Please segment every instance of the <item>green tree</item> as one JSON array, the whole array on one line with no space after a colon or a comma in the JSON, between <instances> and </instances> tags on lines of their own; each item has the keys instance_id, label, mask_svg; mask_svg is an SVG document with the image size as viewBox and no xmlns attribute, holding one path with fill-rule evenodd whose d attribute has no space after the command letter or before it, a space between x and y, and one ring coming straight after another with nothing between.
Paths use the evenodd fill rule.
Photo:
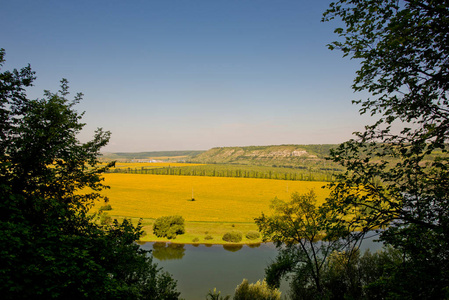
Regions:
<instances>
[{"instance_id":1,"label":"green tree","mask_svg":"<svg viewBox=\"0 0 449 300\"><path fill-rule=\"evenodd\" d=\"M295 288L298 297L302 299L322 299L325 295L323 283L323 271L325 267L327 257L334 251L338 251L344 248L345 244L340 239L335 239L330 235L326 235L320 220L320 208L317 204L315 192L311 191L305 194L293 193L288 203L278 199L274 199L272 205L273 213L270 217L264 214L255 220L263 237L264 241L273 241L278 249L278 255L275 261L266 268L267 284L278 288L282 278L292 274L291 286Z\"/></svg>"},{"instance_id":2,"label":"green tree","mask_svg":"<svg viewBox=\"0 0 449 300\"><path fill-rule=\"evenodd\" d=\"M247 231L246 238L250 240L254 240L260 238L260 233L257 231L252 230L248 232Z\"/></svg>"},{"instance_id":3,"label":"green tree","mask_svg":"<svg viewBox=\"0 0 449 300\"><path fill-rule=\"evenodd\" d=\"M157 219L156 220L153 226L153 233L158 237L166 237L169 239L175 239L177 235L185 233L185 222L183 216L164 216Z\"/></svg>"},{"instance_id":4,"label":"green tree","mask_svg":"<svg viewBox=\"0 0 449 300\"><path fill-rule=\"evenodd\" d=\"M401 262L401 253L391 248L386 248L382 250L372 253L368 250L362 255L360 251L353 251L349 260L346 252L333 252L327 259L323 273L323 282L326 292L327 299L385 299L388 295L388 287L384 284L378 284L390 277L394 268ZM300 294L294 290L293 294Z\"/></svg>"},{"instance_id":5,"label":"green tree","mask_svg":"<svg viewBox=\"0 0 449 300\"><path fill-rule=\"evenodd\" d=\"M244 279L241 284L237 286L233 299L236 300L245 300L249 299L254 300L281 300L281 292L276 288L271 288L265 281L265 280L261 282L257 281L256 283L250 284L247 279Z\"/></svg>"},{"instance_id":6,"label":"green tree","mask_svg":"<svg viewBox=\"0 0 449 300\"><path fill-rule=\"evenodd\" d=\"M326 232L326 223L323 219L322 207L316 206L316 195L312 191L306 194L293 194L289 202L277 200L273 201L274 214L268 217L264 215L256 220L265 240L273 240L279 251L275 260L266 269L266 282L273 287L278 288L282 278L290 278L290 288L289 295L291 299L384 299L388 294L391 283L385 282L396 273L394 269L401 263L402 257L399 251L389 248L372 254L368 251L361 255L358 244L354 244L353 237L359 237L339 228L337 232Z\"/></svg>"},{"instance_id":7,"label":"green tree","mask_svg":"<svg viewBox=\"0 0 449 300\"><path fill-rule=\"evenodd\" d=\"M142 225L133 226L127 219L120 223L116 221L109 225L100 225L95 222L95 217L87 214L95 201L103 198L99 192L105 187L100 174L113 164L101 165L97 159L100 149L108 142L110 134L98 128L92 141L81 143L76 139L84 124L80 122L82 115L75 111L74 107L82 98L81 94L76 95L72 101L67 100L68 84L66 80L61 80L61 89L57 94L46 91L44 99L28 100L25 89L36 79L29 66L20 70L6 71L0 74L0 293L4 299L177 299L176 282L153 263L151 256L134 243L142 235ZM5 50L0 49L0 66L3 66Z\"/></svg>"},{"instance_id":8,"label":"green tree","mask_svg":"<svg viewBox=\"0 0 449 300\"><path fill-rule=\"evenodd\" d=\"M239 231L234 231L236 230L229 232L227 232L223 235L222 240L233 243L238 243L242 241L243 237L242 233Z\"/></svg>"},{"instance_id":9,"label":"green tree","mask_svg":"<svg viewBox=\"0 0 449 300\"><path fill-rule=\"evenodd\" d=\"M385 227L381 237L384 242L403 252L403 260L390 280L390 295L395 297L429 299L441 299L449 296L449 230L449 180L447 146L449 123L448 89L449 85L449 7L447 1L436 0L342 0L332 4L324 15L324 22L339 17L345 26L334 30L342 39L329 45L330 49L339 49L346 56L359 60L361 65L354 80L353 90L371 95L366 99L353 101L361 105L360 114L368 113L377 118L374 124L365 127L365 131L356 133L354 139L342 144L331 152L331 159L348 169L332 187L332 193L327 205L329 210L354 217L330 221L329 227L340 226L367 231Z\"/></svg>"}]
</instances>

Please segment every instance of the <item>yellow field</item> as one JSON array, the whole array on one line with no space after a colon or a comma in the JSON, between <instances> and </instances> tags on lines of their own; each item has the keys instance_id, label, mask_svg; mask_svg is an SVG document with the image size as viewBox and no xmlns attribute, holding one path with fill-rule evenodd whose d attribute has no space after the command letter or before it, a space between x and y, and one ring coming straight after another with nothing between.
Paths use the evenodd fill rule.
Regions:
<instances>
[{"instance_id":1,"label":"yellow field","mask_svg":"<svg viewBox=\"0 0 449 300\"><path fill-rule=\"evenodd\" d=\"M110 199L113 210L108 212L110 215L151 219L169 215L182 215L187 222L203 222L246 223L251 222L263 212L268 213L271 200L276 197L287 201L293 192L305 193L313 188L320 203L328 194L328 190L320 188L326 184L322 182L309 182L274 180L265 179L182 176L149 175L143 174L104 174L105 182L112 189L101 192ZM192 189L195 201L191 201L192 195Z\"/></svg>"}]
</instances>

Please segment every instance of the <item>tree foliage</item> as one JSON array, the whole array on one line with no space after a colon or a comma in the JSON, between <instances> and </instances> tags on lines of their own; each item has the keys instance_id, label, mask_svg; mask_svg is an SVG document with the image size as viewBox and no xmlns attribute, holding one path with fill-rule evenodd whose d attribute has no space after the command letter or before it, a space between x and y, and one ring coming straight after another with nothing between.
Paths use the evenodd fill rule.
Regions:
<instances>
[{"instance_id":1,"label":"tree foliage","mask_svg":"<svg viewBox=\"0 0 449 300\"><path fill-rule=\"evenodd\" d=\"M265 241L269 240L273 241L278 249L278 255L273 263L269 265L266 271L268 285L279 288L281 279L290 275L294 275L293 285L304 287L304 292L311 298L315 297L318 299L324 297L323 276L323 271L325 267L327 257L334 251L340 250L344 248L344 244L338 239L333 239L331 235L326 235L324 229L320 221L320 208L317 204L315 192L311 191L305 194L293 193L289 202L285 202L278 199L274 199L272 204L273 214L269 216L263 215L255 220Z\"/></svg>"},{"instance_id":2,"label":"tree foliage","mask_svg":"<svg viewBox=\"0 0 449 300\"><path fill-rule=\"evenodd\" d=\"M401 252L391 248L371 254L368 250L362 256L357 244L353 245L354 237L360 236L343 230L332 231L328 229L324 220L329 214L326 208L316 205L316 197L313 191L306 194L293 194L290 201L286 202L275 199L273 203L274 213L269 216L263 215L256 220L265 240L273 240L278 248L278 254L276 258L265 270L267 283L272 287L279 288L281 279L289 279L290 288L289 295L291 299L384 299L390 290L392 284L386 281L395 275L395 269L402 261Z\"/></svg>"},{"instance_id":3,"label":"tree foliage","mask_svg":"<svg viewBox=\"0 0 449 300\"><path fill-rule=\"evenodd\" d=\"M143 234L141 225L134 226L127 219L120 223L116 221L109 225L100 225L87 213L95 201L103 198L99 192L106 187L102 182L101 173L113 164L101 165L97 159L101 148L109 142L110 132L98 129L91 141L84 143L77 141L77 135L85 125L80 122L82 115L73 108L82 99L82 94L76 95L73 100L68 100L68 82L63 79L59 93L45 92L43 99L29 100L26 95L26 88L32 85L34 74L29 66L19 70L0 72L0 270L0 293L4 299L177 299L176 282L153 263L151 256L134 243ZM4 49L0 53L0 66L4 66Z\"/></svg>"},{"instance_id":4,"label":"tree foliage","mask_svg":"<svg viewBox=\"0 0 449 300\"><path fill-rule=\"evenodd\" d=\"M238 243L242 241L243 237L242 233L239 231L234 230L234 231L227 232L223 235L222 240L233 243Z\"/></svg>"},{"instance_id":5,"label":"tree foliage","mask_svg":"<svg viewBox=\"0 0 449 300\"><path fill-rule=\"evenodd\" d=\"M153 233L158 237L166 237L169 239L175 239L177 235L185 233L185 222L183 216L164 216L157 219L156 220L153 226Z\"/></svg>"},{"instance_id":6,"label":"tree foliage","mask_svg":"<svg viewBox=\"0 0 449 300\"><path fill-rule=\"evenodd\" d=\"M354 91L369 93L368 99L353 101L361 106L360 113L369 113L378 120L373 124L365 127L365 131L356 133L356 138L342 144L331 152L331 159L347 168L347 172L339 177L339 181L332 185L332 193L327 205L329 210L353 217L329 222L329 227L346 225L349 230L360 229L366 231L379 228L386 228L382 235L383 241L402 251L404 259L392 280L390 295L407 298L434 299L447 297L449 282L447 270L449 266L449 182L447 144L449 125L448 87L449 77L449 6L447 1L407 0L402 1L392 0L342 0L332 4L324 16L325 22L338 17L346 27L334 30L342 39L329 45L330 49L340 49L344 55L360 61L361 66L356 75L353 86Z\"/></svg>"},{"instance_id":7,"label":"tree foliage","mask_svg":"<svg viewBox=\"0 0 449 300\"><path fill-rule=\"evenodd\" d=\"M281 293L277 288L272 288L267 284L265 280L250 284L247 279L244 279L241 284L237 286L233 299L236 300L244 300L248 299L257 300L281 300Z\"/></svg>"},{"instance_id":8,"label":"tree foliage","mask_svg":"<svg viewBox=\"0 0 449 300\"><path fill-rule=\"evenodd\" d=\"M260 238L260 233L258 231L252 230L248 232L247 232L245 236L246 236L246 238L250 240L254 240Z\"/></svg>"}]
</instances>

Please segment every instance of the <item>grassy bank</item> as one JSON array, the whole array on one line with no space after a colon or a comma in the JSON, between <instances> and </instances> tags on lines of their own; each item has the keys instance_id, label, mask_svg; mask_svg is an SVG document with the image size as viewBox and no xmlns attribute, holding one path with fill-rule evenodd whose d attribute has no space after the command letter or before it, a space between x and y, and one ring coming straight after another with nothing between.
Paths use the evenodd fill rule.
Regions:
<instances>
[{"instance_id":1,"label":"grassy bank","mask_svg":"<svg viewBox=\"0 0 449 300\"><path fill-rule=\"evenodd\" d=\"M263 239L247 239L246 234L250 231L257 231L257 227L255 223L234 223L212 222L186 222L186 233L182 235L178 235L176 239L159 238L152 233L153 227L154 219L142 219L143 229L145 231L145 235L140 240L140 242L166 242L188 244L231 244L222 240L224 234L231 231L240 231L243 236L243 240L239 244L250 244L261 243ZM137 224L139 218L131 218L134 224ZM111 216L120 220L124 218L120 216Z\"/></svg>"}]
</instances>

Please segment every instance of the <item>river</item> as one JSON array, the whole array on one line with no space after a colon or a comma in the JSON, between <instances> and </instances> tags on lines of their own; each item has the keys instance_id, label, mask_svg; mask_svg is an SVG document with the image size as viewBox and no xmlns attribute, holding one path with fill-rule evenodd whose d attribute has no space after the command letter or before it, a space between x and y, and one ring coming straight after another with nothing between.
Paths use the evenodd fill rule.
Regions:
<instances>
[{"instance_id":1,"label":"river","mask_svg":"<svg viewBox=\"0 0 449 300\"><path fill-rule=\"evenodd\" d=\"M276 258L277 251L274 245L270 243L265 243L254 246L243 245L239 246L207 245L200 245L153 243L146 243L140 246L147 250L153 250L154 261L166 271L172 274L173 278L178 281L178 291L181 292L181 297L187 300L195 300L206 299L207 292L215 288L220 291L222 296L233 295L236 287L245 277L251 283L255 282L263 279L265 274L264 270L269 263ZM373 251L381 248L381 244L373 242L372 239L364 241L362 246L362 250L368 248ZM284 283L280 288L284 295L288 289L288 284Z\"/></svg>"},{"instance_id":2,"label":"river","mask_svg":"<svg viewBox=\"0 0 449 300\"><path fill-rule=\"evenodd\" d=\"M276 256L277 252L273 244L261 244L257 248L248 246L228 247L220 245L186 245L151 243L147 243L141 246L147 250L153 250L153 255L158 265L173 275L174 279L178 280L178 289L181 293L181 297L187 300L205 299L209 290L217 289L217 291L221 291L221 295L233 295L236 287L245 277L251 283L264 278L264 269Z\"/></svg>"}]
</instances>

